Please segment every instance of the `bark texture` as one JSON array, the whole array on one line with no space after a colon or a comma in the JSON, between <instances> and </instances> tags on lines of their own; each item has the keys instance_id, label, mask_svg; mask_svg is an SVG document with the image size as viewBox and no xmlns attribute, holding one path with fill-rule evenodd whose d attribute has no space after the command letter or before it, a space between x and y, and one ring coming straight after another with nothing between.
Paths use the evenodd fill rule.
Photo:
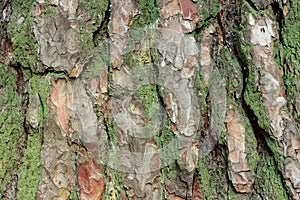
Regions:
<instances>
[{"instance_id":1,"label":"bark texture","mask_svg":"<svg viewBox=\"0 0 300 200\"><path fill-rule=\"evenodd\" d=\"M0 5L1 16L0 43L0 190L2 199L55 199L59 200L76 199L169 199L173 200L190 199L300 199L300 47L300 0L220 0L147 0L27 0L1 0Z\"/></svg>"}]
</instances>

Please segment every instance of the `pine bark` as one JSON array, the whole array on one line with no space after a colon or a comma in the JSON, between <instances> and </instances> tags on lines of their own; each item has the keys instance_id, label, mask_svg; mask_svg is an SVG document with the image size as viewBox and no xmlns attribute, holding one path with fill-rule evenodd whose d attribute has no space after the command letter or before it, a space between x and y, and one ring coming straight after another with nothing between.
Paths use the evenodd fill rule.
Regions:
<instances>
[{"instance_id":1,"label":"pine bark","mask_svg":"<svg viewBox=\"0 0 300 200\"><path fill-rule=\"evenodd\" d=\"M2 199L175 199L300 199L300 137L299 133L300 109L300 33L300 0L246 0L242 1L228 0L193 1L189 0L90 0L86 1L76 0L2 0L0 4L1 15L0 30L0 152L0 190Z\"/></svg>"}]
</instances>

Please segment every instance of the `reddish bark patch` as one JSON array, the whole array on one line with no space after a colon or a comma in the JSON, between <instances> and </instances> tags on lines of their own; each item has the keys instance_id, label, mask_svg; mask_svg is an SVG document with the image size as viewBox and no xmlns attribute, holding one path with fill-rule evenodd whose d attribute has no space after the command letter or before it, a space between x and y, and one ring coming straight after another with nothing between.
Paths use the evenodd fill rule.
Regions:
<instances>
[{"instance_id":1,"label":"reddish bark patch","mask_svg":"<svg viewBox=\"0 0 300 200\"><path fill-rule=\"evenodd\" d=\"M179 3L180 5L183 18L184 19L193 21L197 23L199 20L199 15L198 17L199 10L198 5L194 3L190 0L179 0Z\"/></svg>"},{"instance_id":2,"label":"reddish bark patch","mask_svg":"<svg viewBox=\"0 0 300 200\"><path fill-rule=\"evenodd\" d=\"M202 200L203 198L201 194L199 176L198 178L196 174L194 178L193 189L193 199L196 200Z\"/></svg>"},{"instance_id":3,"label":"reddish bark patch","mask_svg":"<svg viewBox=\"0 0 300 200\"><path fill-rule=\"evenodd\" d=\"M177 196L173 194L169 195L169 198L172 200L184 200L184 198Z\"/></svg>"},{"instance_id":4,"label":"reddish bark patch","mask_svg":"<svg viewBox=\"0 0 300 200\"><path fill-rule=\"evenodd\" d=\"M105 185L103 173L102 166L96 162L93 158L90 159L82 163L79 163L78 170L78 181L80 189L80 196L82 200L99 199L101 199L105 189Z\"/></svg>"},{"instance_id":5,"label":"reddish bark patch","mask_svg":"<svg viewBox=\"0 0 300 200\"><path fill-rule=\"evenodd\" d=\"M69 115L67 107L67 100L66 89L67 91L66 84L67 84L65 80L61 79L59 80L51 81L51 95L50 93L51 104L50 104L52 109L56 111L56 116L59 124L64 132L67 132L68 124L68 119Z\"/></svg>"}]
</instances>

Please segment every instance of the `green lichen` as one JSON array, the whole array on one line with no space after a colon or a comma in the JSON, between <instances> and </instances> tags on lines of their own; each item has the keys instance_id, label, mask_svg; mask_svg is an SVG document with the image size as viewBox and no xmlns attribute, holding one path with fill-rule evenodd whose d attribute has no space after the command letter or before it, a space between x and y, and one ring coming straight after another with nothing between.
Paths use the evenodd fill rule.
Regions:
<instances>
[{"instance_id":1,"label":"green lichen","mask_svg":"<svg viewBox=\"0 0 300 200\"><path fill-rule=\"evenodd\" d=\"M218 14L221 10L221 1L219 0L200 0L198 2L200 9L200 21L198 25L200 27L205 27L209 25L212 19L215 19Z\"/></svg>"},{"instance_id":2,"label":"green lichen","mask_svg":"<svg viewBox=\"0 0 300 200\"><path fill-rule=\"evenodd\" d=\"M258 123L260 127L267 131L269 130L269 121L266 114L265 107L263 103L261 98L261 94L258 89L258 88L255 84L255 77L254 73L251 73L252 69L255 66L252 66L251 68L250 66L250 71L249 76L248 76L246 81L247 83L244 95L244 99L246 103L254 113L258 120Z\"/></svg>"},{"instance_id":3,"label":"green lichen","mask_svg":"<svg viewBox=\"0 0 300 200\"><path fill-rule=\"evenodd\" d=\"M44 13L43 12L43 17L54 17L56 10L57 7L51 3L51 0L46 0L45 3L45 9L46 9Z\"/></svg>"},{"instance_id":4,"label":"green lichen","mask_svg":"<svg viewBox=\"0 0 300 200\"><path fill-rule=\"evenodd\" d=\"M206 99L208 95L208 88L206 84L204 84L202 75L200 71L196 74L196 78L194 83L194 87L195 93L199 95L201 100L200 105L201 105L200 108L202 114L204 114L207 110L207 106Z\"/></svg>"},{"instance_id":5,"label":"green lichen","mask_svg":"<svg viewBox=\"0 0 300 200\"><path fill-rule=\"evenodd\" d=\"M110 139L110 141L114 144L112 145L117 145L117 135L116 135L117 133L116 128L117 126L116 121L114 121L112 117L108 117L107 119L108 135Z\"/></svg>"},{"instance_id":6,"label":"green lichen","mask_svg":"<svg viewBox=\"0 0 300 200\"><path fill-rule=\"evenodd\" d=\"M156 20L158 20L160 16L159 10L158 8L157 1L155 0L147 0L149 1L141 0L135 0L139 10L139 14L133 18L131 24L130 23L130 28L133 29L141 28L156 22Z\"/></svg>"},{"instance_id":7,"label":"green lichen","mask_svg":"<svg viewBox=\"0 0 300 200\"><path fill-rule=\"evenodd\" d=\"M201 185L201 188L203 193L204 199L211 200L216 199L219 193L220 197L224 191L220 185L219 182L221 177L224 172L223 170L218 169L218 166L213 163L208 163L205 156L202 156L200 153L198 160L198 166L197 166L199 173Z\"/></svg>"},{"instance_id":8,"label":"green lichen","mask_svg":"<svg viewBox=\"0 0 300 200\"><path fill-rule=\"evenodd\" d=\"M106 168L106 172L107 176L106 176L108 180L106 182L106 186L104 194L102 198L104 200L116 200L121 199L121 192L123 188L122 185L122 173L121 171L117 171L110 168Z\"/></svg>"},{"instance_id":9,"label":"green lichen","mask_svg":"<svg viewBox=\"0 0 300 200\"><path fill-rule=\"evenodd\" d=\"M9 181L10 175L17 174L18 166L20 162L21 156L18 148L20 144L18 143L22 143L24 139L23 135L24 131L23 125L22 100L17 91L18 90L17 81L17 74L15 70L11 68L6 64L0 64L0 107L1 111L0 120L0 153L1 151L0 160L0 191L2 195Z\"/></svg>"},{"instance_id":10,"label":"green lichen","mask_svg":"<svg viewBox=\"0 0 300 200\"><path fill-rule=\"evenodd\" d=\"M247 77L243 77L247 80L245 80L246 84L244 90L244 97L243 97L245 102L250 108L254 113L257 118L258 122L258 124L260 127L268 132L269 130L269 121L266 112L265 107L262 100L261 94L256 84L255 79L256 73L259 73L259 69L253 64L251 59L252 51L252 47L250 44L243 40L241 34L237 34L237 38L236 36L238 47L237 45L237 50L240 61L244 66L240 66L248 68L244 72ZM246 31L242 27L241 32L245 32ZM247 36L247 33L243 33L246 34Z\"/></svg>"},{"instance_id":11,"label":"green lichen","mask_svg":"<svg viewBox=\"0 0 300 200\"><path fill-rule=\"evenodd\" d=\"M123 55L123 60L124 64L132 68L141 67L145 66L146 65L153 65L158 63L159 58L159 54L157 49L157 45L156 41L158 36L157 29L157 24L152 24L150 25L149 25L144 28L133 30L130 31L130 35L131 39L128 43L127 46L126 51Z\"/></svg>"},{"instance_id":12,"label":"green lichen","mask_svg":"<svg viewBox=\"0 0 300 200\"><path fill-rule=\"evenodd\" d=\"M8 182L8 177L12 174L18 174L18 184L17 199L30 199L34 197L37 190L38 184L40 177L40 150L41 146L40 139L40 128L34 129L28 128L29 132L25 132L24 128L25 124L24 123L25 109L22 105L21 95L18 94L17 76L15 70L5 65L1 65L0 68L1 73L0 83L2 92L0 100L0 106L3 111L0 118L0 148L6 148L1 150L0 178L1 192L2 192ZM48 114L48 101L47 101L50 88L49 82L44 78L37 75L29 80L28 94L30 102L34 94L38 93L40 98L40 117L39 122L41 128ZM24 77L28 78L30 70L23 70ZM24 146L20 144L26 143L25 149L18 149ZM27 134L27 140L25 141L24 133ZM7 148L8 145L11 148Z\"/></svg>"},{"instance_id":13,"label":"green lichen","mask_svg":"<svg viewBox=\"0 0 300 200\"><path fill-rule=\"evenodd\" d=\"M218 65L220 69L220 73L221 73L223 78L226 79L226 88L228 99L229 100L235 101L235 100L239 101L241 98L242 91L243 87L243 81L242 83L243 75L241 69L241 67L236 57L236 56L229 52L230 51L226 48L222 48L220 52L220 55L218 61Z\"/></svg>"},{"instance_id":14,"label":"green lichen","mask_svg":"<svg viewBox=\"0 0 300 200\"><path fill-rule=\"evenodd\" d=\"M36 195L36 193L38 189L38 184L41 176L40 165L40 152L41 148L40 135L38 130L31 130L28 136L26 149L22 158L22 163L18 177L18 186L17 199L33 199Z\"/></svg>"},{"instance_id":15,"label":"green lichen","mask_svg":"<svg viewBox=\"0 0 300 200\"><path fill-rule=\"evenodd\" d=\"M38 187L38 183L40 179L40 158L41 142L40 140L42 136L43 127L48 115L49 110L48 105L48 99L50 91L50 84L47 76L41 76L35 74L29 81L29 102L31 103L32 99L35 94L38 94L40 102L39 109L39 127L35 129L29 127L29 132L27 136L27 143L26 148L24 152L24 156L22 158L22 163L20 167L20 170L18 182L18 188L17 199L30 199L35 196Z\"/></svg>"},{"instance_id":16,"label":"green lichen","mask_svg":"<svg viewBox=\"0 0 300 200\"><path fill-rule=\"evenodd\" d=\"M96 77L100 75L103 71L104 70L110 66L110 57L109 46L108 41L104 41L96 48L98 49L94 49L93 57L92 57L90 62L86 66L83 70L80 78L86 79L90 79L92 77Z\"/></svg>"},{"instance_id":17,"label":"green lichen","mask_svg":"<svg viewBox=\"0 0 300 200\"><path fill-rule=\"evenodd\" d=\"M90 18L91 18L92 23L91 27L85 27L85 24L82 25L81 30L81 37L84 48L90 51L94 49L93 48L99 44L100 37L102 37L101 33L102 34L107 31L109 31L105 29L107 28L104 23L105 19L105 13L109 7L109 1L107 0L101 0L103 1L95 0L90 0L86 1L81 1L79 2L79 6L83 6L84 8L88 13Z\"/></svg>"},{"instance_id":18,"label":"green lichen","mask_svg":"<svg viewBox=\"0 0 300 200\"><path fill-rule=\"evenodd\" d=\"M33 33L32 26L34 19L31 9L34 2L34 0L27 1L13 1L12 7L13 13L13 17L11 21L8 26L7 30L9 35L12 39L14 51L14 59L19 63L25 68L28 68L36 72L40 71L40 63L38 62L37 49L37 41L36 41Z\"/></svg>"},{"instance_id":19,"label":"green lichen","mask_svg":"<svg viewBox=\"0 0 300 200\"><path fill-rule=\"evenodd\" d=\"M259 189L259 191L260 195L264 197L266 199L289 199L288 194L287 196L287 191L282 181L280 173L276 167L276 163L273 156L263 152L261 155L260 161L260 165L257 169L256 175L257 175L256 179L257 185L256 185Z\"/></svg>"},{"instance_id":20,"label":"green lichen","mask_svg":"<svg viewBox=\"0 0 300 200\"><path fill-rule=\"evenodd\" d=\"M268 15L270 14L270 11L267 9L258 9L255 1L251 1L243 0L242 3L242 4L241 8L247 10L248 10L255 16L261 16L265 14ZM254 2L252 4L248 3L250 2Z\"/></svg>"},{"instance_id":21,"label":"green lichen","mask_svg":"<svg viewBox=\"0 0 300 200\"><path fill-rule=\"evenodd\" d=\"M252 128L250 122L245 113L241 105L241 97L243 86L243 76L240 65L236 57L227 50L228 49L223 48L220 52L221 55L219 60L219 64L221 72L226 79L227 102L227 106L231 106L235 111L239 113L240 118L240 122L245 128L245 146L247 157L248 162L250 166L251 171L254 172L256 168L259 159L257 151L254 149L257 149L257 142ZM227 134L223 133L223 138L226 138Z\"/></svg>"},{"instance_id":22,"label":"green lichen","mask_svg":"<svg viewBox=\"0 0 300 200\"><path fill-rule=\"evenodd\" d=\"M144 107L144 115L148 121L150 121L152 116L151 113L152 113L152 109L155 109L155 105L158 105L159 103L158 95L157 90L157 86L153 84L146 84L148 85L143 85L137 89L135 93L137 97L143 101Z\"/></svg>"},{"instance_id":23,"label":"green lichen","mask_svg":"<svg viewBox=\"0 0 300 200\"><path fill-rule=\"evenodd\" d=\"M102 1L96 0L87 0L85 1L79 1L79 5L83 5L86 11L87 11L94 22L94 23L96 25L92 27L92 32L96 31L97 27L96 26L99 26L105 18L105 12L107 11L109 3L109 0L100 0Z\"/></svg>"},{"instance_id":24,"label":"green lichen","mask_svg":"<svg viewBox=\"0 0 300 200\"><path fill-rule=\"evenodd\" d=\"M300 90L300 44L300 34L298 30L300 29L300 12L299 14L300 1L292 1L287 4L288 13L286 17L285 15L284 26L282 32L282 41L277 41L277 57L281 58L279 64L282 68L284 73L283 76L286 92L287 98L286 96L288 107L293 115L297 126L298 130L300 130L300 108L298 103L297 105L298 97Z\"/></svg>"}]
</instances>

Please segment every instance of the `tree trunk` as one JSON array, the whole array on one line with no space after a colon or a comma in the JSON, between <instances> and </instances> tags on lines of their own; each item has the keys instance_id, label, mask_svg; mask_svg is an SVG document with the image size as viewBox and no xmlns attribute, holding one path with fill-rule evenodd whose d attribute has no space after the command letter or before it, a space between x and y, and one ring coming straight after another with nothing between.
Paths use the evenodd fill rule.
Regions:
<instances>
[{"instance_id":1,"label":"tree trunk","mask_svg":"<svg viewBox=\"0 0 300 200\"><path fill-rule=\"evenodd\" d=\"M98 0L1 0L0 5L1 14L0 51L0 186L2 199L175 199L300 199L300 139L299 135L300 107L300 23L300 0L242 0L207 0Z\"/></svg>"}]
</instances>

